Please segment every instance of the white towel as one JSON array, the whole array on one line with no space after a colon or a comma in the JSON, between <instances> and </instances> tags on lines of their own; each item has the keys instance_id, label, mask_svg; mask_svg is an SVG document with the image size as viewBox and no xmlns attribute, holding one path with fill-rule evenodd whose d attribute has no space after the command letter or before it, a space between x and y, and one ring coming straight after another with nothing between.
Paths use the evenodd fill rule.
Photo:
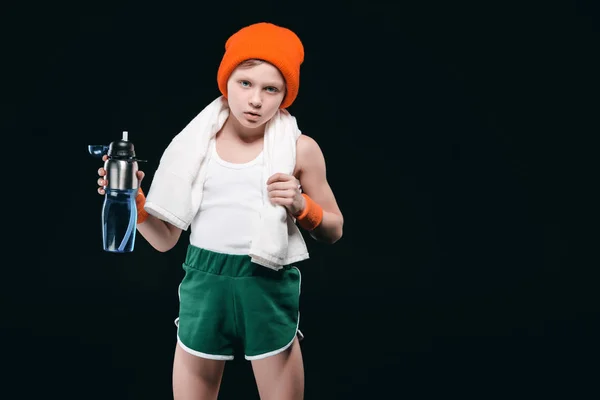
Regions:
<instances>
[{"instance_id":1,"label":"white towel","mask_svg":"<svg viewBox=\"0 0 600 400\"><path fill-rule=\"evenodd\" d=\"M186 231L200 208L206 170L205 166L210 155L209 145L230 115L227 100L221 95L199 113L179 134L175 136L163 154L147 195L145 208L148 213L166 221ZM279 172L292 175L296 161L296 142L301 133L294 117L285 110L280 109L266 125L263 148L264 156L263 180L265 184L263 189L264 207L261 213L261 224L253 238L250 253L253 262L277 270L286 265L309 258L305 242L294 220L287 212L285 207L271 204L265 183L271 175Z\"/></svg>"}]
</instances>

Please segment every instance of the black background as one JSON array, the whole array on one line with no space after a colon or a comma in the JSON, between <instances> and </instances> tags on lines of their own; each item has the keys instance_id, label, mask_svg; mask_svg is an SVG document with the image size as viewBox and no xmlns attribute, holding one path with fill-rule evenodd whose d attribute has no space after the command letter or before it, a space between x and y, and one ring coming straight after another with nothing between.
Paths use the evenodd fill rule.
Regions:
<instances>
[{"instance_id":1,"label":"black background","mask_svg":"<svg viewBox=\"0 0 600 400\"><path fill-rule=\"evenodd\" d=\"M587 398L597 394L598 280L593 214L598 169L592 140L598 133L598 91L599 11L597 2L373 2L292 2L136 3L124 1L119 3L29 3L8 7L3 15L4 115L4 254L2 286L3 383L0 390L20 399L50 396L65 399L172 399L171 372L180 279L188 234L168 253L155 252L139 235L134 254L115 255L102 252L100 216L102 197L95 192L99 161L87 154L87 144L107 144L127 129L147 174L143 186L147 191L159 159L171 139L218 94L216 75L226 38L243 26L264 20L291 28L301 37L306 51L299 96L290 109L303 132L317 140L326 156L329 180L345 217L344 237L332 247L309 240L311 259L299 265L303 274L301 322L307 399L456 398ZM238 359L227 364L220 399L258 399L249 363Z\"/></svg>"}]
</instances>

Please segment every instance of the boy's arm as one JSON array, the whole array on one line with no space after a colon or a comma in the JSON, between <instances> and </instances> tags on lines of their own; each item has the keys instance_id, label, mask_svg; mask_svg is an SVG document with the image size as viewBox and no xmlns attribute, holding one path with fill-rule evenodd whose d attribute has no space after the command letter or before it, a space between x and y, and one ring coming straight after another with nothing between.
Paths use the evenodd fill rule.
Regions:
<instances>
[{"instance_id":1,"label":"boy's arm","mask_svg":"<svg viewBox=\"0 0 600 400\"><path fill-rule=\"evenodd\" d=\"M148 215L144 222L137 225L137 229L141 235L145 238L152 247L161 252L165 252L173 248L176 244L181 234L182 230L175 226L152 215Z\"/></svg>"},{"instance_id":2,"label":"boy's arm","mask_svg":"<svg viewBox=\"0 0 600 400\"><path fill-rule=\"evenodd\" d=\"M297 141L296 164L296 176L299 180L303 191L308 196L323 209L323 215L322 222L314 229L309 234L315 239L327 243L334 243L342 237L344 220L332 190L327 180L325 160L322 152L315 140L305 135L301 135Z\"/></svg>"},{"instance_id":3,"label":"boy's arm","mask_svg":"<svg viewBox=\"0 0 600 400\"><path fill-rule=\"evenodd\" d=\"M140 188L136 197L136 205L138 212L138 220L137 229L141 235L145 238L152 247L161 252L165 252L173 248L176 244L181 234L181 229L146 212L144 208L146 200L145 195ZM142 172L139 176L141 184L144 175Z\"/></svg>"}]
</instances>

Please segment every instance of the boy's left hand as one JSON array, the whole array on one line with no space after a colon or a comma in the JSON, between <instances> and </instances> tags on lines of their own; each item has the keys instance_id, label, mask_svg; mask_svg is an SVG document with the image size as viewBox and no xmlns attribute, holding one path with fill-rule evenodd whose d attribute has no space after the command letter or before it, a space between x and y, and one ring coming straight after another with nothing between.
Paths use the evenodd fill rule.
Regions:
<instances>
[{"instance_id":1,"label":"boy's left hand","mask_svg":"<svg viewBox=\"0 0 600 400\"><path fill-rule=\"evenodd\" d=\"M269 178L267 182L267 189L269 196L269 198L273 204L283 205L294 218L301 213L305 206L305 200L301 193L300 188L301 188L299 180L294 176L281 173L276 173Z\"/></svg>"}]
</instances>

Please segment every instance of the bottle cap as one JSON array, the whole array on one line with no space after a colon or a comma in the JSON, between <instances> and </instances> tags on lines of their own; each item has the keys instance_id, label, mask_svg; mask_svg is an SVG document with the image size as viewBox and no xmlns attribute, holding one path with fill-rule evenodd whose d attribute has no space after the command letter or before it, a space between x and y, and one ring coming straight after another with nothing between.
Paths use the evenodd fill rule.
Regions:
<instances>
[{"instance_id":1,"label":"bottle cap","mask_svg":"<svg viewBox=\"0 0 600 400\"><path fill-rule=\"evenodd\" d=\"M136 157L135 151L133 143L128 140L128 132L124 130L122 139L117 141L111 142L107 153L110 158L123 159L135 159Z\"/></svg>"}]
</instances>

